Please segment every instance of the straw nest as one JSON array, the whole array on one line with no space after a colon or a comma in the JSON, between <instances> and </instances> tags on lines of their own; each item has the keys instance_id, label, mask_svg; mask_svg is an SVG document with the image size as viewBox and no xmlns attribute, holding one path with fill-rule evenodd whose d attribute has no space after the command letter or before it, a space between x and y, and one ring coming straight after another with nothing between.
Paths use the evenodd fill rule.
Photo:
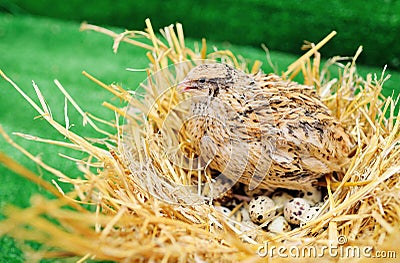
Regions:
<instances>
[{"instance_id":1,"label":"straw nest","mask_svg":"<svg viewBox=\"0 0 400 263\"><path fill-rule=\"evenodd\" d=\"M212 190L199 183L212 181L206 169L186 169L170 158L168 145L177 145L181 151L190 154L191 150L181 130L180 137L169 136L179 131L177 124L183 113L174 109L185 97L173 88L193 66L206 59L217 60L248 72L257 72L262 64L259 60L251 64L227 50L218 50L208 53L205 40L194 50L186 47L181 24L172 25L163 29L160 37L155 34L148 19L146 31L129 31L119 34L84 23L81 29L98 31L113 36L115 52L121 41L146 49L150 63L147 70L148 78L136 92L124 90L116 85L106 85L85 72L84 74L117 97L128 103L121 106L103 104L125 118L124 123L95 119L84 113L58 82L57 86L90 126L107 138L105 147L100 147L70 131L53 119L38 87L34 86L41 104L36 104L10 79L2 71L0 75L19 91L44 119L68 139L71 143L44 141L88 153L88 158L76 161L82 177L72 178L48 165L15 143L2 131L3 137L45 169L53 173L59 180L74 185L73 190L65 193L1 154L1 160L11 168L41 185L57 196L57 200L48 200L38 196L32 198L32 206L24 209L9 207L4 211L7 218L0 223L1 234L8 234L18 239L39 241L48 247L30 255L34 257L79 257L81 262L89 259L123 261L221 261L260 260L260 247L267 241L269 246L297 247L312 246L318 249L328 245L343 248L351 246L370 247L372 253L384 250L396 252L395 239L399 240L400 214L400 173L399 120L395 114L397 98L383 97L381 91L385 78L370 74L365 79L357 74L355 61L361 50L352 58L335 57L320 66L320 56L317 50L336 33L333 33L316 45L309 43L304 47L310 50L290 66L282 76L289 79L301 73L305 84L314 86L334 115L344 126L355 141L354 154L345 174L325 177L327 193L326 200L317 218L285 234L275 235L258 227L243 228L241 215L237 211L248 204L240 201L229 215L222 213L206 192ZM95 122L110 125L116 131L111 134L99 128ZM339 72L339 77L334 78L329 74L332 69ZM326 254L325 259L338 260L338 256ZM276 260L285 260L276 255Z\"/></svg>"}]
</instances>

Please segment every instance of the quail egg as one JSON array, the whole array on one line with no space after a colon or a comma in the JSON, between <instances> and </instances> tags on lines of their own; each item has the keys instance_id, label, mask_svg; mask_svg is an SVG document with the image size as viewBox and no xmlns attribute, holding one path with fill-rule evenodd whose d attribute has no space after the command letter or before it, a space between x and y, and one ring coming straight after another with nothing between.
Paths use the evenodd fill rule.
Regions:
<instances>
[{"instance_id":1,"label":"quail egg","mask_svg":"<svg viewBox=\"0 0 400 263\"><path fill-rule=\"evenodd\" d=\"M287 232L291 230L291 227L287 221L284 217L285 216L279 216L275 218L269 223L269 224L267 228L268 230L269 231L273 233L278 234L285 232Z\"/></svg>"},{"instance_id":2,"label":"quail egg","mask_svg":"<svg viewBox=\"0 0 400 263\"><path fill-rule=\"evenodd\" d=\"M293 198L293 199L286 203L284 209L284 216L286 220L290 223L295 225L299 225L305 213L307 213L310 208L310 205L305 199L301 198Z\"/></svg>"},{"instance_id":3,"label":"quail egg","mask_svg":"<svg viewBox=\"0 0 400 263\"><path fill-rule=\"evenodd\" d=\"M257 196L250 201L249 206L249 214L252 221L257 224L261 224L266 222L270 220L272 217L276 215L276 209L274 201L270 198L266 196Z\"/></svg>"},{"instance_id":4,"label":"quail egg","mask_svg":"<svg viewBox=\"0 0 400 263\"><path fill-rule=\"evenodd\" d=\"M322 193L320 189L318 188L312 188L305 191L301 191L299 195L299 197L304 198L309 204L313 206L314 205L321 201L322 197Z\"/></svg>"}]
</instances>

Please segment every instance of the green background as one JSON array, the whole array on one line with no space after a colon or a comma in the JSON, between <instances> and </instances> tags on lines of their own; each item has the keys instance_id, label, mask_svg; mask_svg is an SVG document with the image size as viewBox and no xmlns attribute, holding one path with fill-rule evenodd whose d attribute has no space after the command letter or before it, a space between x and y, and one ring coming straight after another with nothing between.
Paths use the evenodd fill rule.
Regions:
<instances>
[{"instance_id":1,"label":"green background","mask_svg":"<svg viewBox=\"0 0 400 263\"><path fill-rule=\"evenodd\" d=\"M399 95L400 72L396 71L399 65L399 45L395 44L399 37L400 19L400 3L396 1L344 1L249 1L245 2L221 1L214 5L209 1L196 2L182 1L177 2L165 1L97 1L91 4L86 1L0 1L0 68L20 86L28 95L33 96L32 79L36 82L45 96L55 118L63 124L64 97L52 81L57 78L84 110L111 120L115 114L101 106L102 101L118 104L108 93L81 75L84 69L106 83L116 82L128 89L135 89L145 77L143 73L129 72L125 68L144 68L148 64L143 50L123 43L118 54L112 52L112 41L109 37L93 32L79 32L79 23L84 20L109 27L119 32L125 29L144 29L144 18L150 17L155 29L178 21L183 23L188 45L192 46L203 37L220 48L229 48L247 58L263 60L265 72L270 70L260 45L264 43L270 48L272 60L282 71L301 54L300 47L305 39L316 43L332 30L338 30L338 35L321 50L325 59L334 55L353 55L359 45L364 45L364 51L360 59L359 71L362 76L369 72L380 74L384 65L388 64L392 77L385 85L385 95ZM14 140L50 165L74 177L81 176L74 163L57 156L61 153L82 159L84 155L70 150L25 140L13 135L12 132L21 132L62 141L66 141L42 119L33 119L38 115L32 108L11 86L1 79L0 84L0 124ZM0 218L4 217L1 212L7 203L25 207L29 205L29 199L34 193L47 194L44 190L8 170L0 165ZM4 236L0 241L0 262L23 262L23 256L17 247L26 246ZM0 150L8 154L49 181L52 177L0 138ZM99 136L89 127L82 127L82 118L69 106L69 119L74 125L71 130L87 137Z\"/></svg>"},{"instance_id":2,"label":"green background","mask_svg":"<svg viewBox=\"0 0 400 263\"><path fill-rule=\"evenodd\" d=\"M120 26L126 28L142 28L144 19L148 17L152 18L155 29L179 21L185 25L185 31L188 36L194 38L206 37L216 41L228 41L235 44L259 47L260 43L265 43L270 49L297 54L301 54L299 48L304 40L316 41L333 30L337 30L339 34L326 48L324 54L331 56L339 54L346 55L352 55L361 43L365 48L365 52L360 61L369 65L382 66L386 64L399 69L400 65L400 47L398 43L400 35L400 1L392 0L371 0L367 1L327 0L300 1L296 0L276 1L266 0L230 1L224 0L216 1L212 0L194 1L154 1L144 0L126 1L105 0L95 1L73 0L68 1L30 0L3 1L2 8L6 11L23 14L31 14L59 18L67 20L80 21L85 20L91 23Z\"/></svg>"}]
</instances>

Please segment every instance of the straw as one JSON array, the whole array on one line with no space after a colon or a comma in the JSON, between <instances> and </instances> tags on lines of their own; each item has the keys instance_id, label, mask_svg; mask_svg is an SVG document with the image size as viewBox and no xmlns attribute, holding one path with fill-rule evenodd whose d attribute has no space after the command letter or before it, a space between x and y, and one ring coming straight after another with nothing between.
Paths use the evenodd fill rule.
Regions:
<instances>
[{"instance_id":1,"label":"straw","mask_svg":"<svg viewBox=\"0 0 400 263\"><path fill-rule=\"evenodd\" d=\"M190 262L211 261L227 262L238 261L252 262L259 260L258 249L267 242L287 247L312 245L318 248L331 244L362 246L372 246L374 251L382 249L399 253L393 240L398 240L400 225L400 123L395 111L399 98L385 97L380 93L387 76L375 77L371 74L364 78L357 74L356 59L361 51L361 47L353 58L335 57L322 65L318 50L337 33L333 32L317 44L307 43L309 51L289 66L283 77L293 78L297 74L303 74L305 84L314 86L323 101L350 134L354 144L353 154L343 173L336 176L327 175L325 184L328 195L317 217L287 233L275 235L255 226L244 228L240 211L247 206L247 201L241 201L230 215L222 215L217 203L213 202L200 185L191 187L193 182L202 183L212 180L207 169L193 171L180 166L167 155L165 149L178 141L179 148L190 156L195 154L184 132L179 125L180 118L185 115L185 108L174 110L187 97L171 88L201 59L217 59L253 74L261 68L261 61L249 63L229 50L217 50L207 54L206 40L201 40L201 48L190 49L185 43L182 24L165 27L158 36L147 19L145 31L128 31L118 34L106 29L84 23L80 29L96 31L114 37L114 51L118 49L120 42L125 42L149 51L146 55L149 60L148 79L141 84L144 96L130 93L117 86L109 86L87 73L82 74L128 104L114 105L107 103L102 104L116 113L117 124L86 113L77 105L60 83L55 82L66 98L82 115L90 126L102 135L108 135L107 151L65 128L52 118L50 109L38 87L33 85L41 105L36 104L22 89L0 70L0 76L10 83L53 127L70 140L70 144L19 134L24 138L86 152L90 157L83 160L75 160L82 175L79 181L61 173L13 142L2 132L3 136L20 151L29 157L40 166L53 173L56 179L68 182L74 186L70 193L62 193L50 184L42 181L2 154L0 160L15 171L39 184L56 196L58 200L48 200L38 196L33 198L30 207L24 209L8 206L4 211L6 219L0 222L0 233L24 240L35 240L46 245L39 253L39 257L78 256L83 261L91 259L127 262L144 260L165 262L170 261ZM107 123L115 129L115 135L108 134L97 128L95 122ZM339 71L339 78L331 78L331 70ZM125 118L125 123L118 124L119 114ZM181 140L170 135L178 132ZM75 210L65 209L65 204L72 206ZM79 204L84 204L91 209L85 210ZM195 167L198 163L188 163L189 167ZM325 260L337 260L326 255ZM94 172L91 166L100 167Z\"/></svg>"}]
</instances>

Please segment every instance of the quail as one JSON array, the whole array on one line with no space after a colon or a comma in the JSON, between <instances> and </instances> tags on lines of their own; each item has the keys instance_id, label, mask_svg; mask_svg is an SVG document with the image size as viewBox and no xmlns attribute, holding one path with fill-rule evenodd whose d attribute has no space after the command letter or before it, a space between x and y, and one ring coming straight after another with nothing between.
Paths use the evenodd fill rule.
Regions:
<instances>
[{"instance_id":1,"label":"quail","mask_svg":"<svg viewBox=\"0 0 400 263\"><path fill-rule=\"evenodd\" d=\"M323 175L342 170L348 159L351 140L342 125L335 119L316 93L315 88L284 79L274 74L248 74L229 65L221 63L200 64L191 70L177 87L181 92L190 93L190 115L185 123L185 130L197 154L203 157L210 167L234 181L246 184L252 189L257 188L273 191L277 188L300 190L308 190Z\"/></svg>"}]
</instances>

